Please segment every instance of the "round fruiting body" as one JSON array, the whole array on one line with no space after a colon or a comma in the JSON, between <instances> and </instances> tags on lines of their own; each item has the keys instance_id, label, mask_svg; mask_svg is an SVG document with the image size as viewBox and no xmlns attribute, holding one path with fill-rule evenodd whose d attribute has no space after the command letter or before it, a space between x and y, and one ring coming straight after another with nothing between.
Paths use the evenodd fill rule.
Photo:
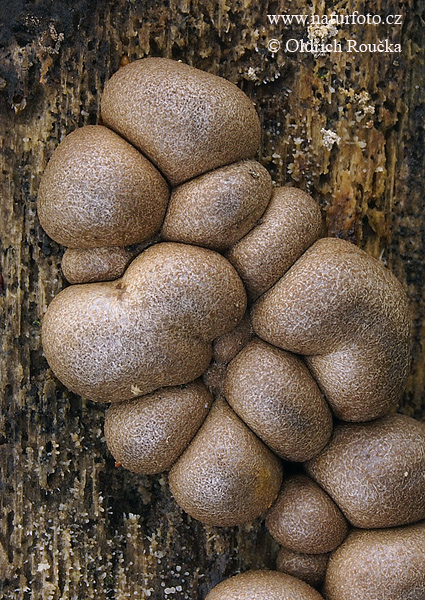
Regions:
<instances>
[{"instance_id":1,"label":"round fruiting body","mask_svg":"<svg viewBox=\"0 0 425 600\"><path fill-rule=\"evenodd\" d=\"M253 334L251 323L247 313L232 331L215 339L213 343L213 358L218 363L227 364L249 343L252 338Z\"/></svg>"},{"instance_id":2,"label":"round fruiting body","mask_svg":"<svg viewBox=\"0 0 425 600\"><path fill-rule=\"evenodd\" d=\"M367 421L382 416L395 408L405 387L410 367L410 322L408 304L404 290L393 274L378 261L351 243L338 239L324 238L314 243L276 284L257 301L252 312L253 327L258 336L272 344L288 351L305 355L308 367L324 393L335 415L345 421Z\"/></svg>"},{"instance_id":3,"label":"round fruiting body","mask_svg":"<svg viewBox=\"0 0 425 600\"><path fill-rule=\"evenodd\" d=\"M324 580L329 559L330 553L320 554L307 554L292 551L286 548L281 548L276 559L276 569L281 572L287 573L304 581L313 587L317 587L321 586Z\"/></svg>"},{"instance_id":4,"label":"round fruiting body","mask_svg":"<svg viewBox=\"0 0 425 600\"><path fill-rule=\"evenodd\" d=\"M48 235L57 242L69 248L88 248L129 245L146 240L161 228L169 197L169 188L161 174L143 155L121 137L106 127L96 125L79 128L65 137L53 154L43 174L38 193L38 214L41 225Z\"/></svg>"},{"instance_id":5,"label":"round fruiting body","mask_svg":"<svg viewBox=\"0 0 425 600\"><path fill-rule=\"evenodd\" d=\"M332 431L332 417L329 408L318 387L300 358L256 338L243 348L229 364L224 384L224 395L231 406L244 422L280 457L286 460L302 462L318 454L328 441Z\"/></svg>"},{"instance_id":6,"label":"round fruiting body","mask_svg":"<svg viewBox=\"0 0 425 600\"><path fill-rule=\"evenodd\" d=\"M308 584L296 578L281 572L260 570L261 571L250 571L230 578L222 582L210 591L205 600L251 600L255 599L268 600L323 600L322 596Z\"/></svg>"},{"instance_id":7,"label":"round fruiting body","mask_svg":"<svg viewBox=\"0 0 425 600\"><path fill-rule=\"evenodd\" d=\"M313 481L305 475L295 475L284 481L278 498L267 514L266 523L268 529L273 538L283 546L295 552L314 554L323 554L331 551L341 544L348 532L347 522L340 510L330 497Z\"/></svg>"},{"instance_id":8,"label":"round fruiting body","mask_svg":"<svg viewBox=\"0 0 425 600\"><path fill-rule=\"evenodd\" d=\"M266 169L255 160L245 160L209 172L173 189L162 229L162 239L198 245L221 251L231 246L251 230L266 208L272 192L272 180Z\"/></svg>"},{"instance_id":9,"label":"round fruiting body","mask_svg":"<svg viewBox=\"0 0 425 600\"><path fill-rule=\"evenodd\" d=\"M306 463L306 470L334 500L352 525L363 528L382 528L408 524L425 518L425 424L405 415L393 414L371 422L359 424L344 423L336 426L329 443L319 455Z\"/></svg>"},{"instance_id":10,"label":"round fruiting body","mask_svg":"<svg viewBox=\"0 0 425 600\"><path fill-rule=\"evenodd\" d=\"M275 188L270 202L265 212L260 220L252 230L229 250L226 255L229 261L235 266L243 281L250 299L255 299L272 287L295 262L309 246L319 238L322 228L322 218L319 206L311 196L301 190L289 186Z\"/></svg>"},{"instance_id":11,"label":"round fruiting body","mask_svg":"<svg viewBox=\"0 0 425 600\"><path fill-rule=\"evenodd\" d=\"M149 393L161 387L184 384L194 380L204 372L211 360L213 339L232 329L244 315L246 307L246 295L241 281L233 267L221 255L206 249L176 243L161 243L148 248L133 261L122 278L117 281L70 286L58 294L49 306L43 320L42 338L45 355L56 376L71 390L94 401L117 402Z\"/></svg>"},{"instance_id":12,"label":"round fruiting body","mask_svg":"<svg viewBox=\"0 0 425 600\"><path fill-rule=\"evenodd\" d=\"M327 600L423 600L425 596L425 521L405 527L367 531L353 530L342 545L331 556L326 573L325 586L325 596Z\"/></svg>"},{"instance_id":13,"label":"round fruiting body","mask_svg":"<svg viewBox=\"0 0 425 600\"><path fill-rule=\"evenodd\" d=\"M260 143L260 123L253 105L249 99L237 86L221 78L194 68L186 64L168 59L155 57L137 60L118 70L106 84L102 97L101 112L103 122L137 147L155 164L173 186L211 170L255 155Z\"/></svg>"},{"instance_id":14,"label":"round fruiting body","mask_svg":"<svg viewBox=\"0 0 425 600\"><path fill-rule=\"evenodd\" d=\"M208 525L221 526L234 526L254 520L267 510L277 496L282 478L282 468L279 460L241 421L224 400L217 399L204 423L189 446L172 468L169 475L170 488L177 503L190 515Z\"/></svg>"},{"instance_id":15,"label":"round fruiting body","mask_svg":"<svg viewBox=\"0 0 425 600\"><path fill-rule=\"evenodd\" d=\"M106 413L105 420L105 438L110 452L121 466L133 472L145 474L158 473L167 469L173 464L186 448L198 430L207 415L212 403L212 398L205 386L199 381L183 386L163 388L143 397L111 405Z\"/></svg>"},{"instance_id":16,"label":"round fruiting body","mask_svg":"<svg viewBox=\"0 0 425 600\"><path fill-rule=\"evenodd\" d=\"M63 256L61 265L63 273L68 282L72 284L83 283L89 283L115 280L122 276L133 257L133 253L122 247L107 247L105 248L68 248L65 252Z\"/></svg>"}]
</instances>

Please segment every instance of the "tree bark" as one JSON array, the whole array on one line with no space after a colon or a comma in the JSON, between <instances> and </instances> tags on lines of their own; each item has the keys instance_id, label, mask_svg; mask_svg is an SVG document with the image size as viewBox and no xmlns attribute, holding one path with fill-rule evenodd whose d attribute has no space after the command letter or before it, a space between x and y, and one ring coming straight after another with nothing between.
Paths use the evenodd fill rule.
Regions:
<instances>
[{"instance_id":1,"label":"tree bark","mask_svg":"<svg viewBox=\"0 0 425 600\"><path fill-rule=\"evenodd\" d=\"M103 439L104 407L71 394L55 379L42 354L39 324L51 299L66 285L59 270L63 249L47 237L38 224L36 212L37 189L45 164L62 138L77 127L98 122L100 98L105 81L118 69L124 54L132 60L149 55L170 57L222 76L239 85L255 102L264 129L260 159L278 184L291 183L308 191L322 204L328 234L351 240L385 262L401 281L410 297L414 327L413 369L400 409L405 413L422 419L425 413L424 382L424 267L425 239L423 187L424 183L424 37L423 6L414 0L369 2L313 0L312 6L298 0L289 3L208 1L67 0L23 0L2 5L0 43L0 100L3 137L1 152L2 190L0 209L1 261L0 297L2 328L0 361L2 398L0 448L1 487L0 538L0 584L5 598L24 600L158 598L202 599L219 580L246 568L273 567L277 550L260 519L252 525L227 529L208 528L190 519L173 502L165 476L137 476L115 466ZM356 9L363 15L401 15L402 25L345 24L313 31L302 25L271 25L267 14L352 15ZM299 42L315 39L339 42L343 51L322 55L289 51ZM360 44L375 44L384 39L401 46L401 52L348 51L349 38ZM281 43L274 55L268 48L271 39Z\"/></svg>"}]
</instances>

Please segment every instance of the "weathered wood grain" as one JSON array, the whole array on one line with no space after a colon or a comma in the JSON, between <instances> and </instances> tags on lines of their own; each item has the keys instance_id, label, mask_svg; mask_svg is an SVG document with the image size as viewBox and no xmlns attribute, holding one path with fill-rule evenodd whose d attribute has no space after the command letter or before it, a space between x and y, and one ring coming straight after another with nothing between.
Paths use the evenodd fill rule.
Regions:
<instances>
[{"instance_id":1,"label":"weathered wood grain","mask_svg":"<svg viewBox=\"0 0 425 600\"><path fill-rule=\"evenodd\" d=\"M101 92L105 81L119 66L123 54L135 59L148 55L170 56L223 76L240 85L256 103L264 130L260 159L278 183L291 182L312 193L322 204L329 234L352 240L386 262L406 287L411 302L414 325L413 370L401 410L422 419L425 413L424 382L424 254L425 250L424 163L424 25L422 4L413 0L364 2L314 0L309 4L296 0L289 3L240 1L214 1L59 0L19 1L1 4L0 62L1 176L0 224L1 388L0 445L1 493L0 532L0 590L8 600L49 599L204 598L207 590L225 576L249 567L273 566L277 550L261 522L230 530L208 529L190 519L174 505L164 476L140 477L116 468L102 438L103 407L73 396L58 383L47 366L40 347L40 321L50 300L64 285L60 269L61 249L41 231L36 215L36 196L42 170L60 140L76 127L97 122ZM342 43L350 37L366 44L386 37L401 44L402 54L365 52L316 56L267 51L268 40L307 39L306 27L271 27L267 13L332 13L403 14L403 27L341 26L335 38Z\"/></svg>"}]
</instances>

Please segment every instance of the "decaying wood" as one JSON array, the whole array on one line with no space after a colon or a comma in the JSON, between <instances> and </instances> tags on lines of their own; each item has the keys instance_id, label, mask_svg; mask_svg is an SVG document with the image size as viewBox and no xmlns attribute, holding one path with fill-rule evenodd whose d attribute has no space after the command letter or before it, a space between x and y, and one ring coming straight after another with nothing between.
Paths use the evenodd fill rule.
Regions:
<instances>
[{"instance_id":1,"label":"decaying wood","mask_svg":"<svg viewBox=\"0 0 425 600\"><path fill-rule=\"evenodd\" d=\"M10 2L0 15L5 21L0 34L0 96L2 131L1 260L0 298L2 327L0 363L2 395L0 451L2 506L0 514L0 586L6 599L49 599L200 598L223 577L249 567L274 566L276 550L261 521L250 526L231 529L209 529L191 520L174 505L164 476L140 477L116 468L102 438L103 407L80 399L63 388L48 368L40 347L40 321L50 300L64 285L59 266L63 250L43 234L36 217L37 188L46 162L61 139L76 127L97 122L103 82L117 69L124 54L132 60L151 54L172 57L225 77L241 86L257 105L265 133L260 158L277 183L290 182L307 190L321 202L329 234L349 239L386 262L404 284L411 301L414 324L413 370L401 410L422 419L425 413L424 382L424 215L424 26L420 3L412 0L367 2L325 1L278 3L192 1L80 0ZM359 25L340 27L335 37L341 42L354 36L360 44L386 38L401 45L402 53L344 52L324 56L268 51L268 40L309 39L306 27L271 26L267 13L352 14L356 9L365 14L402 14L404 25L389 27Z\"/></svg>"}]
</instances>

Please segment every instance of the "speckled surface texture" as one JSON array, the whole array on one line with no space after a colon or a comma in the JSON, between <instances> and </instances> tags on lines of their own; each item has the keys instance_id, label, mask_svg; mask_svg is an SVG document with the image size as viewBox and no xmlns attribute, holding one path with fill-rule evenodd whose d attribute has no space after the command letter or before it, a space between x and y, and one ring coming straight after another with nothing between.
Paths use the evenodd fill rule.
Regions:
<instances>
[{"instance_id":1,"label":"speckled surface texture","mask_svg":"<svg viewBox=\"0 0 425 600\"><path fill-rule=\"evenodd\" d=\"M237 162L225 167L213 170L173 189L162 229L162 235L164 239L184 242L222 251L237 242L251 230L263 214L269 202L272 191L272 180L267 170L254 160L247 160Z\"/></svg>"},{"instance_id":2,"label":"speckled surface texture","mask_svg":"<svg viewBox=\"0 0 425 600\"><path fill-rule=\"evenodd\" d=\"M170 488L178 504L193 517L208 524L214 523L224 527L231 525L251 522L266 512L277 497L282 481L282 467L280 461L263 442L250 431L222 398L217 398L205 421L190 445L170 470L169 477Z\"/></svg>"},{"instance_id":3,"label":"speckled surface texture","mask_svg":"<svg viewBox=\"0 0 425 600\"><path fill-rule=\"evenodd\" d=\"M278 499L267 515L266 524L271 535L285 548L293 551L309 554L322 554L332 551L342 543L348 532L348 525L340 510L328 495L313 481L304 475L296 475L284 480Z\"/></svg>"},{"instance_id":4,"label":"speckled surface texture","mask_svg":"<svg viewBox=\"0 0 425 600\"><path fill-rule=\"evenodd\" d=\"M256 303L251 314L253 328L262 339L280 348L305 355L308 367L324 393L335 415L347 421L364 421L379 417L396 407L406 386L410 364L410 325L408 301L400 283L382 264L354 245L336 238L325 238L319 240L304 253L287 273L269 290L262 295Z\"/></svg>"},{"instance_id":5,"label":"speckled surface texture","mask_svg":"<svg viewBox=\"0 0 425 600\"><path fill-rule=\"evenodd\" d=\"M270 345L256 337L229 363L223 389L226 399L239 416L278 456L287 461L302 462L316 455L327 443L331 434L333 424L331 412L316 383L300 358Z\"/></svg>"},{"instance_id":6,"label":"speckled surface texture","mask_svg":"<svg viewBox=\"0 0 425 600\"><path fill-rule=\"evenodd\" d=\"M329 558L329 554L304 554L291 551L285 548L281 548L276 560L276 569L280 571L297 577L308 583L314 587L320 586L324 579Z\"/></svg>"},{"instance_id":7,"label":"speckled surface texture","mask_svg":"<svg viewBox=\"0 0 425 600\"><path fill-rule=\"evenodd\" d=\"M322 217L319 205L311 196L298 188L286 186L274 188L272 197L262 217L249 233L227 252L226 256L238 271L244 282L249 298L254 300L273 285L320 235L322 231Z\"/></svg>"},{"instance_id":8,"label":"speckled surface texture","mask_svg":"<svg viewBox=\"0 0 425 600\"><path fill-rule=\"evenodd\" d=\"M146 474L159 473L170 468L189 444L208 414L213 398L201 380L174 388L166 388L152 393L149 397L143 396L138 400L110 405L106 413L104 432L109 450L120 465L133 472Z\"/></svg>"},{"instance_id":9,"label":"speckled surface texture","mask_svg":"<svg viewBox=\"0 0 425 600\"><path fill-rule=\"evenodd\" d=\"M128 249L120 247L102 247L98 248L68 248L64 253L61 264L62 272L68 282L72 284L114 280L122 276L134 256Z\"/></svg>"},{"instance_id":10,"label":"speckled surface texture","mask_svg":"<svg viewBox=\"0 0 425 600\"><path fill-rule=\"evenodd\" d=\"M335 39L354 37L364 43L387 37L402 44L401 54L348 53L320 56L268 52L269 39L309 38L306 27L271 26L266 14L282 12L277 2L154 1L20 0L0 5L0 119L3 138L1 148L0 254L1 394L0 592L9 600L60 600L95 597L99 600L138 598L203 600L212 586L239 569L273 567L277 551L261 520L252 525L227 529L208 528L188 518L173 502L164 476L138 476L115 467L102 435L104 408L68 392L52 375L41 352L40 320L53 296L65 285L59 266L63 250L40 229L35 210L38 185L48 159L64 136L79 126L98 123L100 96L106 80L117 70L124 54L132 60L149 55L179 59L238 84L256 104L264 134L258 160L267 168L276 183L299 185L321 203L329 234L353 241L389 266L408 292L413 318L413 367L401 405L403 412L422 419L425 413L424 379L424 267L425 237L423 125L424 113L424 20L422 4L414 1L365 2L363 13L403 15L403 27L342 26ZM359 8L357 1L291 2L291 13L350 13Z\"/></svg>"},{"instance_id":11,"label":"speckled surface texture","mask_svg":"<svg viewBox=\"0 0 425 600\"><path fill-rule=\"evenodd\" d=\"M215 168L247 158L252 158L259 148L261 136L260 123L254 107L240 89L229 81L206 72L196 73L185 64L170 60L162 62L159 68L157 57L145 61L131 63L118 71L107 83L101 101L101 114L103 122L139 148L161 171L170 183L174 186Z\"/></svg>"},{"instance_id":12,"label":"speckled surface texture","mask_svg":"<svg viewBox=\"0 0 425 600\"><path fill-rule=\"evenodd\" d=\"M333 556L330 562L325 584L326 595L329 600L385 600L389 597L393 600L420 600L425 595L425 551L423 543L425 525L424 522L402 528L373 531L353 530L343 544ZM380 573L379 579L370 578L370 573ZM356 568L351 568L355 562Z\"/></svg>"},{"instance_id":13,"label":"speckled surface texture","mask_svg":"<svg viewBox=\"0 0 425 600\"><path fill-rule=\"evenodd\" d=\"M223 582L213 589L207 597L207 600L249 600L254 597L261 598L264 600L322 600L322 596L307 584L283 573L279 573L274 571L252 571L231 578Z\"/></svg>"},{"instance_id":14,"label":"speckled surface texture","mask_svg":"<svg viewBox=\"0 0 425 600\"><path fill-rule=\"evenodd\" d=\"M164 242L150 247L133 261L121 279L111 282L69 286L55 297L44 316L42 327L42 343L47 360L59 380L69 389L93 401L106 402L119 402L149 393L163 386L172 386L188 383L201 376L211 361L213 339L231 331L244 315L246 308L246 295L243 285L234 268L219 254L207 249L174 242Z\"/></svg>"},{"instance_id":15,"label":"speckled surface texture","mask_svg":"<svg viewBox=\"0 0 425 600\"><path fill-rule=\"evenodd\" d=\"M155 234L162 224L169 198L168 185L156 168L136 149L105 126L88 126L78 129L67 136L56 150L49 162L38 190L37 213L42 228L56 242L69 248L92 248L110 246L124 246L146 241Z\"/></svg>"},{"instance_id":16,"label":"speckled surface texture","mask_svg":"<svg viewBox=\"0 0 425 600\"><path fill-rule=\"evenodd\" d=\"M355 424L342 423L336 426L329 443L321 453L306 464L307 471L334 500L354 527L371 528L396 527L425 519L425 425L405 415L393 414L367 423Z\"/></svg>"}]
</instances>

